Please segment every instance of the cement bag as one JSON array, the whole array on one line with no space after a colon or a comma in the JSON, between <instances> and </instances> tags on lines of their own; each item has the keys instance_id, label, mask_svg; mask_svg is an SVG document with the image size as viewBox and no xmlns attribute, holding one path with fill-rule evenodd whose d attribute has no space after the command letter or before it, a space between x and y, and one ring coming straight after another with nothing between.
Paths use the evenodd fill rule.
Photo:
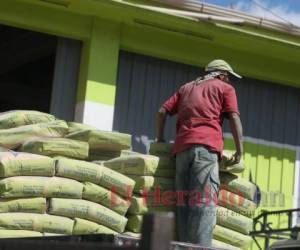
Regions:
<instances>
[{"instance_id":1,"label":"cement bag","mask_svg":"<svg viewBox=\"0 0 300 250\"><path fill-rule=\"evenodd\" d=\"M89 143L90 149L100 149L106 151L119 151L125 149L129 149L131 146L131 135L125 134L124 133L112 132L96 130L82 130L84 131L80 131L72 133L67 135L68 138L87 142Z\"/></svg>"},{"instance_id":2,"label":"cement bag","mask_svg":"<svg viewBox=\"0 0 300 250\"><path fill-rule=\"evenodd\" d=\"M27 141L23 144L19 150L20 151L32 153L49 156L53 157L58 155L72 158L81 159L87 159L89 152L89 147L88 143L64 138L47 138L37 137L39 138L34 138Z\"/></svg>"},{"instance_id":3,"label":"cement bag","mask_svg":"<svg viewBox=\"0 0 300 250\"><path fill-rule=\"evenodd\" d=\"M162 156L166 156L168 157L172 155L172 149L174 144L172 143L164 143L152 142L150 145L149 153L152 155Z\"/></svg>"},{"instance_id":4,"label":"cement bag","mask_svg":"<svg viewBox=\"0 0 300 250\"><path fill-rule=\"evenodd\" d=\"M251 237L234 231L220 226L218 225L216 225L213 231L213 238L215 239L242 249L247 250L249 247L252 241L252 239Z\"/></svg>"},{"instance_id":5,"label":"cement bag","mask_svg":"<svg viewBox=\"0 0 300 250\"><path fill-rule=\"evenodd\" d=\"M115 193L117 193L125 197L131 197L132 195L135 183L133 180L126 176L111 169L101 166L101 170L102 174L99 184L99 185L105 187Z\"/></svg>"},{"instance_id":6,"label":"cement bag","mask_svg":"<svg viewBox=\"0 0 300 250\"><path fill-rule=\"evenodd\" d=\"M5 177L18 176L22 175L23 176L54 176L55 172L54 160L49 157L37 155L26 153L20 153L11 151L9 152L0 152L0 177Z\"/></svg>"},{"instance_id":7,"label":"cement bag","mask_svg":"<svg viewBox=\"0 0 300 250\"><path fill-rule=\"evenodd\" d=\"M0 113L0 129L4 129L13 128L25 125L40 123L50 122L55 120L55 116L46 113L38 112L40 111L20 110L14 110L16 111L11 111Z\"/></svg>"},{"instance_id":8,"label":"cement bag","mask_svg":"<svg viewBox=\"0 0 300 250\"><path fill-rule=\"evenodd\" d=\"M39 197L37 198L33 198L13 199L0 199L0 213L22 212L31 213L45 213L47 208L46 199L44 198Z\"/></svg>"},{"instance_id":9,"label":"cement bag","mask_svg":"<svg viewBox=\"0 0 300 250\"><path fill-rule=\"evenodd\" d=\"M141 155L141 153L136 152L129 150L121 150L121 154L118 156L124 156L137 155Z\"/></svg>"},{"instance_id":10,"label":"cement bag","mask_svg":"<svg viewBox=\"0 0 300 250\"><path fill-rule=\"evenodd\" d=\"M241 248L235 247L229 244L213 239L212 242L212 247L224 249L233 250L241 250Z\"/></svg>"},{"instance_id":11,"label":"cement bag","mask_svg":"<svg viewBox=\"0 0 300 250\"><path fill-rule=\"evenodd\" d=\"M176 165L176 162L174 157L172 156L157 156L159 157L159 161L158 168L161 169L175 169Z\"/></svg>"},{"instance_id":12,"label":"cement bag","mask_svg":"<svg viewBox=\"0 0 300 250\"><path fill-rule=\"evenodd\" d=\"M94 183L99 183L102 175L101 168L97 164L89 163L89 162L70 159L64 158L57 158L56 165L56 176L58 176L77 180L82 182L87 181Z\"/></svg>"},{"instance_id":13,"label":"cement bag","mask_svg":"<svg viewBox=\"0 0 300 250\"><path fill-rule=\"evenodd\" d=\"M61 158L56 163L56 175L59 176L77 180L83 182L85 181L94 183L102 186L114 192L126 197L131 197L135 182L131 179L121 174L103 166L88 162L69 159Z\"/></svg>"},{"instance_id":14,"label":"cement bag","mask_svg":"<svg viewBox=\"0 0 300 250\"><path fill-rule=\"evenodd\" d=\"M253 220L248 217L242 215L228 209L219 206L218 208L217 206L217 224L222 226L233 230L244 234L249 234L250 232L253 228Z\"/></svg>"},{"instance_id":15,"label":"cement bag","mask_svg":"<svg viewBox=\"0 0 300 250\"><path fill-rule=\"evenodd\" d=\"M113 151L95 150L90 150L88 160L91 161L105 161L110 160L114 158L116 158L120 156L120 151Z\"/></svg>"},{"instance_id":16,"label":"cement bag","mask_svg":"<svg viewBox=\"0 0 300 250\"><path fill-rule=\"evenodd\" d=\"M112 235L118 234L117 232L112 230L109 228L90 221L78 218L75 218L75 221L73 231L73 235L93 234L114 234Z\"/></svg>"},{"instance_id":17,"label":"cement bag","mask_svg":"<svg viewBox=\"0 0 300 250\"><path fill-rule=\"evenodd\" d=\"M1 147L0 145L0 152L11 152L11 150L4 147Z\"/></svg>"},{"instance_id":18,"label":"cement bag","mask_svg":"<svg viewBox=\"0 0 300 250\"><path fill-rule=\"evenodd\" d=\"M158 168L155 173L154 176L157 177L171 178L175 178L175 168L171 169L168 169Z\"/></svg>"},{"instance_id":19,"label":"cement bag","mask_svg":"<svg viewBox=\"0 0 300 250\"><path fill-rule=\"evenodd\" d=\"M248 217L253 217L255 212L255 210L257 207L255 203L243 197L228 191L221 189L219 193L218 201L218 205L225 207L238 213Z\"/></svg>"},{"instance_id":20,"label":"cement bag","mask_svg":"<svg viewBox=\"0 0 300 250\"><path fill-rule=\"evenodd\" d=\"M62 236L66 236L63 234L49 233L43 233L43 236L46 237L51 237Z\"/></svg>"},{"instance_id":21,"label":"cement bag","mask_svg":"<svg viewBox=\"0 0 300 250\"><path fill-rule=\"evenodd\" d=\"M98 185L89 182L85 182L84 185L83 195L83 199L85 199L93 202L98 203L122 215L125 215L130 205L130 202L124 199L117 194L112 192L109 190Z\"/></svg>"},{"instance_id":22,"label":"cement bag","mask_svg":"<svg viewBox=\"0 0 300 250\"><path fill-rule=\"evenodd\" d=\"M245 168L242 158L240 162L241 163L236 164L232 164L233 159L233 152L224 150L226 151L223 151L223 154L221 162L219 164L219 170L222 172L239 173L243 172Z\"/></svg>"},{"instance_id":23,"label":"cement bag","mask_svg":"<svg viewBox=\"0 0 300 250\"><path fill-rule=\"evenodd\" d=\"M136 233L128 231L127 231L123 233L123 235L127 235L128 236L137 238L141 238L141 233Z\"/></svg>"},{"instance_id":24,"label":"cement bag","mask_svg":"<svg viewBox=\"0 0 300 250\"><path fill-rule=\"evenodd\" d=\"M141 197L133 196L131 200L131 204L129 208L128 213L133 215L144 214L148 212L161 212L174 211L176 203L175 197L174 199L170 198L166 203L161 196L157 199L153 197Z\"/></svg>"},{"instance_id":25,"label":"cement bag","mask_svg":"<svg viewBox=\"0 0 300 250\"><path fill-rule=\"evenodd\" d=\"M174 180L170 178L157 177L149 176L141 176L131 175L127 175L127 176L135 181L134 192L138 194L142 194L146 192L145 191L153 191L158 188L163 191L168 190L174 190Z\"/></svg>"},{"instance_id":26,"label":"cement bag","mask_svg":"<svg viewBox=\"0 0 300 250\"><path fill-rule=\"evenodd\" d=\"M31 125L27 125L15 128L5 129L0 129L0 146L7 147L5 148L13 149L18 147L28 140L34 137L63 137L67 133L68 127L65 121L57 120L47 123L40 123Z\"/></svg>"},{"instance_id":27,"label":"cement bag","mask_svg":"<svg viewBox=\"0 0 300 250\"><path fill-rule=\"evenodd\" d=\"M149 175L153 176L157 170L159 159L158 157L149 155L144 155L140 154L142 155L136 155L124 156L120 157L107 161L103 163L104 165L105 166L116 171L124 174L135 175Z\"/></svg>"},{"instance_id":28,"label":"cement bag","mask_svg":"<svg viewBox=\"0 0 300 250\"><path fill-rule=\"evenodd\" d=\"M135 233L140 233L142 228L142 226L143 216L141 215L132 215L128 216L128 221L126 226L126 230L127 229Z\"/></svg>"},{"instance_id":29,"label":"cement bag","mask_svg":"<svg viewBox=\"0 0 300 250\"><path fill-rule=\"evenodd\" d=\"M68 130L68 134L85 130L96 130L96 127L89 125L81 123L73 122L69 122L67 123L69 128Z\"/></svg>"},{"instance_id":30,"label":"cement bag","mask_svg":"<svg viewBox=\"0 0 300 250\"><path fill-rule=\"evenodd\" d=\"M53 177L27 177L22 176L18 177L12 177L0 180L0 197L5 198L14 198L37 197L51 197L72 198L81 199L83 190L83 184L73 180L63 178Z\"/></svg>"},{"instance_id":31,"label":"cement bag","mask_svg":"<svg viewBox=\"0 0 300 250\"><path fill-rule=\"evenodd\" d=\"M40 227L37 227L37 231L47 233L64 234L71 235L73 231L74 224L74 220L67 218L59 216L55 216L46 214L42 214L44 215L39 215L37 218L38 222L41 223Z\"/></svg>"},{"instance_id":32,"label":"cement bag","mask_svg":"<svg viewBox=\"0 0 300 250\"><path fill-rule=\"evenodd\" d=\"M254 199L257 189L256 185L255 185L249 181L246 180L235 175L229 173L221 172L220 175L221 187L226 190L230 191L246 198L250 200L254 200Z\"/></svg>"},{"instance_id":33,"label":"cement bag","mask_svg":"<svg viewBox=\"0 0 300 250\"><path fill-rule=\"evenodd\" d=\"M6 238L19 238L36 237L41 237L44 235L38 232L31 231L25 230L8 230L0 229L0 237L1 239Z\"/></svg>"},{"instance_id":34,"label":"cement bag","mask_svg":"<svg viewBox=\"0 0 300 250\"><path fill-rule=\"evenodd\" d=\"M84 219L95 222L110 228L120 233L124 231L125 226L127 222L127 218L126 218L111 210L99 204L94 203L89 201L74 199L67 199L51 198L50 201L49 213L51 214L69 217L74 218L79 218Z\"/></svg>"},{"instance_id":35,"label":"cement bag","mask_svg":"<svg viewBox=\"0 0 300 250\"><path fill-rule=\"evenodd\" d=\"M45 232L63 234L72 234L73 227L74 221L68 218L57 216L50 215L46 214L22 213L3 213L0 217L0 228L6 229L21 230L30 230L40 232Z\"/></svg>"},{"instance_id":36,"label":"cement bag","mask_svg":"<svg viewBox=\"0 0 300 250\"><path fill-rule=\"evenodd\" d=\"M140 214L144 214L148 212L149 203L149 200L144 197L139 197L133 196L131 199L131 204L129 208L128 213L134 215Z\"/></svg>"},{"instance_id":37,"label":"cement bag","mask_svg":"<svg viewBox=\"0 0 300 250\"><path fill-rule=\"evenodd\" d=\"M99 185L105 187L113 192L120 194L122 196L127 197L131 197L132 195L135 183L133 180L126 176L111 169L101 166L102 175L100 180Z\"/></svg>"}]
</instances>

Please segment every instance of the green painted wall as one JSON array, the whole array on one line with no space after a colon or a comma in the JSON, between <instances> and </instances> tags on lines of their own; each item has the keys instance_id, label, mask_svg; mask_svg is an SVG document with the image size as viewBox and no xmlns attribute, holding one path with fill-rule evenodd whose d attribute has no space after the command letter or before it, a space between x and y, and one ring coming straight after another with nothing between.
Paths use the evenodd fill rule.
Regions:
<instances>
[{"instance_id":1,"label":"green painted wall","mask_svg":"<svg viewBox=\"0 0 300 250\"><path fill-rule=\"evenodd\" d=\"M50 9L45 6L41 6L37 5L29 4L23 1L5 0L0 2L0 24L3 24L7 25L36 31L45 33L77 39L82 40L87 39L90 37L92 25L93 17L84 15L77 13L73 13L65 11L65 8Z\"/></svg>"},{"instance_id":2,"label":"green painted wall","mask_svg":"<svg viewBox=\"0 0 300 250\"><path fill-rule=\"evenodd\" d=\"M295 150L266 145L244 142L245 152L243 159L246 167L246 169L241 176L249 181L250 170L252 174L253 180L260 188L262 192L262 200L261 205L257 211L257 215L263 210L270 210L268 211L287 209L293 208L294 191L295 181L295 174L296 152ZM273 228L287 226L287 216L273 216L268 222L272 223ZM225 139L225 148L231 150L235 150L233 140L229 139ZM258 249L253 242L252 249ZM263 245L263 241L262 239L258 241ZM278 195L271 195L276 194Z\"/></svg>"},{"instance_id":3,"label":"green painted wall","mask_svg":"<svg viewBox=\"0 0 300 250\"><path fill-rule=\"evenodd\" d=\"M114 106L115 98L116 86L117 70L119 50L119 44L120 40L119 31L120 29L118 23L106 22L103 20L95 18L93 22L91 36L89 41L85 41L83 52L83 59L85 63L81 65L80 81L80 85L78 89L78 97L77 95L78 102L85 101L89 101Z\"/></svg>"}]
</instances>

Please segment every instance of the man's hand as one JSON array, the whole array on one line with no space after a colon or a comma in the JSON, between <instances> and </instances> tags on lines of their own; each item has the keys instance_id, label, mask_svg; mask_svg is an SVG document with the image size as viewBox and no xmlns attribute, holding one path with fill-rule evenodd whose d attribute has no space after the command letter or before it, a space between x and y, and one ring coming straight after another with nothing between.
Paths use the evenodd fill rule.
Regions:
<instances>
[{"instance_id":1,"label":"man's hand","mask_svg":"<svg viewBox=\"0 0 300 250\"><path fill-rule=\"evenodd\" d=\"M236 152L229 158L231 159L227 159L226 162L227 165L230 166L237 164L241 161L242 157L242 154L238 152ZM224 161L224 158L223 159Z\"/></svg>"},{"instance_id":2,"label":"man's hand","mask_svg":"<svg viewBox=\"0 0 300 250\"><path fill-rule=\"evenodd\" d=\"M234 140L236 148L236 152L233 156L233 164L236 164L240 162L242 157L243 151L243 143L242 139L243 135L242 126L239 115L235 113L229 113L228 116L230 124L231 130Z\"/></svg>"},{"instance_id":3,"label":"man's hand","mask_svg":"<svg viewBox=\"0 0 300 250\"><path fill-rule=\"evenodd\" d=\"M242 153L238 152L236 152L233 156L233 164L237 164L240 163L240 162L242 158Z\"/></svg>"}]
</instances>

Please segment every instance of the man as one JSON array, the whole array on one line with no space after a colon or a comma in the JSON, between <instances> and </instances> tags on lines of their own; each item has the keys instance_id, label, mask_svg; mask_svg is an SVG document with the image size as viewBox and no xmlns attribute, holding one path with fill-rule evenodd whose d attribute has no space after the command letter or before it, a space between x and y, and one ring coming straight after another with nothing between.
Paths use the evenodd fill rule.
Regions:
<instances>
[{"instance_id":1,"label":"man","mask_svg":"<svg viewBox=\"0 0 300 250\"><path fill-rule=\"evenodd\" d=\"M242 132L242 126L240 121L236 95L234 88L230 84L230 77L242 78L234 72L230 65L223 60L218 59L211 62L205 67L206 75L184 85L171 97L165 102L158 112L157 125L157 142L164 142L164 137L163 133L167 116L177 114L176 137L173 153L176 154L176 180L177 202L177 226L179 233L179 241L188 242L201 245L205 247L211 246L213 229L216 223L216 205L220 182L219 177L218 161L221 157L223 149L223 137L222 128L223 118L229 119L236 148L233 163L238 163L243 155Z\"/></svg>"}]
</instances>

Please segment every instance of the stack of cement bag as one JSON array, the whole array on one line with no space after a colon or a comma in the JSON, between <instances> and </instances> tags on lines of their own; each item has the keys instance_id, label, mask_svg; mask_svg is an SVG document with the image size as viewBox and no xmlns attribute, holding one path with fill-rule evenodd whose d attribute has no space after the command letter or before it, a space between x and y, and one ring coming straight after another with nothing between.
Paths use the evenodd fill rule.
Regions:
<instances>
[{"instance_id":1,"label":"stack of cement bag","mask_svg":"<svg viewBox=\"0 0 300 250\"><path fill-rule=\"evenodd\" d=\"M0 149L0 237L24 237L61 234L65 235L95 233L103 233L114 234L123 232L127 223L126 213L130 205L127 197L131 197L135 182L130 178L103 166L80 160L88 158L90 140L100 140L98 144L104 149L120 149L120 145L130 145L130 136L116 133L112 139L98 139L110 137L105 132L95 131L96 137L81 141L62 137L68 133L68 126L65 122L55 120L54 116L34 111L15 111L0 114L0 145L4 147ZM5 148L17 148L25 152L14 152ZM93 128L87 128L83 125L79 128L83 131Z\"/></svg>"},{"instance_id":2,"label":"stack of cement bag","mask_svg":"<svg viewBox=\"0 0 300 250\"><path fill-rule=\"evenodd\" d=\"M66 122L60 120L56 120L54 116L47 114L35 111L9 111L11 112L0 113L0 146L10 149L16 149L26 141L34 137L63 137L68 131L68 126Z\"/></svg>"},{"instance_id":3,"label":"stack of cement bag","mask_svg":"<svg viewBox=\"0 0 300 250\"><path fill-rule=\"evenodd\" d=\"M175 174L175 159L173 155L172 154L172 150L173 144L165 143L151 143L150 145L150 149L149 151L150 155L154 155L158 157L159 159L159 164L158 168L165 171L167 173L166 177L170 177L174 178Z\"/></svg>"},{"instance_id":4,"label":"stack of cement bag","mask_svg":"<svg viewBox=\"0 0 300 250\"><path fill-rule=\"evenodd\" d=\"M10 149L53 157L60 156L83 160L106 160L120 156L121 150L130 149L131 145L131 135L114 132L109 132L97 130L93 127L88 125L72 122L67 123L61 120L58 120L52 115L36 111L29 111L19 110L0 113L0 146Z\"/></svg>"},{"instance_id":5,"label":"stack of cement bag","mask_svg":"<svg viewBox=\"0 0 300 250\"><path fill-rule=\"evenodd\" d=\"M35 137L24 142L22 146L19 149L19 151L43 155L53 157L60 157L58 156L77 159L84 160L88 158L89 154L89 143L85 142L78 141L65 138L55 138L39 137Z\"/></svg>"},{"instance_id":6,"label":"stack of cement bag","mask_svg":"<svg viewBox=\"0 0 300 250\"><path fill-rule=\"evenodd\" d=\"M69 123L70 127L71 125L70 131L66 137L67 138L89 143L89 154L88 161L98 161L109 160L120 156L121 150L131 149L131 135L114 132L101 131L94 129L90 126L85 125L81 125L77 123Z\"/></svg>"},{"instance_id":7,"label":"stack of cement bag","mask_svg":"<svg viewBox=\"0 0 300 250\"><path fill-rule=\"evenodd\" d=\"M173 157L169 155L162 158L158 156L139 154L125 150L122 152L120 157L104 162L104 166L124 174L134 180L136 183L134 190L134 194L131 200L131 206L130 206L127 214L128 222L126 227L129 232L136 233L141 233L142 218L145 213L150 212L175 211L176 197L166 197L172 195L174 188L174 179L169 177L174 177L175 165ZM170 151L170 145L167 145L169 148Z\"/></svg>"},{"instance_id":8,"label":"stack of cement bag","mask_svg":"<svg viewBox=\"0 0 300 250\"><path fill-rule=\"evenodd\" d=\"M110 159L119 156L122 149L129 149L131 146L131 135L114 132L110 132L97 130L88 125L72 122L67 123L69 124L65 124L67 128L67 133L64 138L54 137L48 137L44 136L40 137L37 136L29 138L23 141L22 146L17 149L20 151L44 155L52 157L56 157L60 156L75 159L84 160L101 159L99 160Z\"/></svg>"},{"instance_id":9,"label":"stack of cement bag","mask_svg":"<svg viewBox=\"0 0 300 250\"><path fill-rule=\"evenodd\" d=\"M252 217L254 216L257 206L254 200L257 189L256 185L232 173L241 173L245 168L242 160L239 164L232 164L233 160L233 152L227 151L223 151L223 158L220 164L220 177L221 185L219 194L217 220L217 225L214 231L214 238L221 241L225 242L242 249L247 249L251 246L252 239L249 234L253 227Z\"/></svg>"},{"instance_id":10,"label":"stack of cement bag","mask_svg":"<svg viewBox=\"0 0 300 250\"><path fill-rule=\"evenodd\" d=\"M112 170L92 163L76 160L64 158L54 159L44 156L25 153L7 152L0 152L0 158L1 178L4 178L0 182L0 195L1 199L0 204L0 229L0 237L3 232L6 237L10 232L14 235L19 231L21 236L28 234L23 230L43 233L66 234L105 233L120 233L124 231L127 221L125 215L130 204L127 200L127 196L132 195L127 191L132 189L134 185L134 181ZM30 237L33 232L28 232Z\"/></svg>"},{"instance_id":11,"label":"stack of cement bag","mask_svg":"<svg viewBox=\"0 0 300 250\"><path fill-rule=\"evenodd\" d=\"M250 199L250 197L246 198L252 191L249 190L255 190L256 186L250 182L248 182L239 177L235 176L231 174L221 174L221 189L219 195L217 221L217 225L214 231L214 238L219 240L241 248L242 249L248 249L253 239L249 235L250 231L252 230L253 224L252 218L255 212L256 208L256 204L252 200L255 198ZM245 190L249 188L245 193L241 190ZM237 187L241 188L240 191Z\"/></svg>"},{"instance_id":12,"label":"stack of cement bag","mask_svg":"<svg viewBox=\"0 0 300 250\"><path fill-rule=\"evenodd\" d=\"M10 149L16 149L20 151L43 155L53 157L58 156L62 156L80 159L84 159L88 158L89 146L87 142L81 142L63 138L69 131L69 127L67 123L61 120L58 120L52 115L36 111L23 111L11 111L0 114L0 146Z\"/></svg>"}]
</instances>

